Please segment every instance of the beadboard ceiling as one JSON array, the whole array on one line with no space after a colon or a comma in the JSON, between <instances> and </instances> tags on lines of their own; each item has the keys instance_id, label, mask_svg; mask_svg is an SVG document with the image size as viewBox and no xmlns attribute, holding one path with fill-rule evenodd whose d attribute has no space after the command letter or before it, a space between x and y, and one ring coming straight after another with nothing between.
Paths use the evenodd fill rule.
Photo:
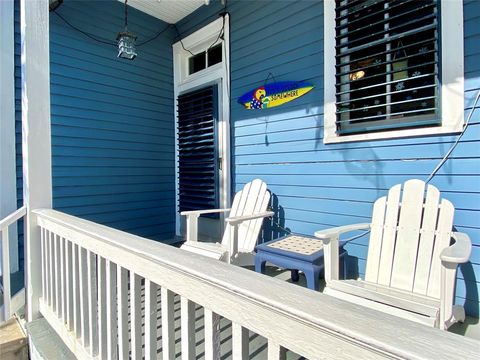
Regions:
<instances>
[{"instance_id":1,"label":"beadboard ceiling","mask_svg":"<svg viewBox=\"0 0 480 360\"><path fill-rule=\"evenodd\" d=\"M205 0L128 0L128 5L168 23L174 24L200 7L205 4ZM120 2L124 2L124 0L119 0Z\"/></svg>"}]
</instances>

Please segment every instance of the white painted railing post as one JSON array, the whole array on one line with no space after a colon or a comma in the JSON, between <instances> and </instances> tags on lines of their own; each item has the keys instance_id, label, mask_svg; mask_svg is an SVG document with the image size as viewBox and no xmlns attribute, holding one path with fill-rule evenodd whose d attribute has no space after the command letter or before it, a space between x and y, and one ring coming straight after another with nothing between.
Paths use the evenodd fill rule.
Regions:
<instances>
[{"instance_id":1,"label":"white painted railing post","mask_svg":"<svg viewBox=\"0 0 480 360\"><path fill-rule=\"evenodd\" d=\"M49 32L49 0L21 0L21 50L22 94L22 119L23 181L24 201L27 207L27 214L25 224L25 251L27 320L30 321L39 316L39 300L42 288L41 281L41 262L40 229L37 225L32 210L40 208L52 208L52 202L50 107Z\"/></svg>"},{"instance_id":2,"label":"white painted railing post","mask_svg":"<svg viewBox=\"0 0 480 360\"><path fill-rule=\"evenodd\" d=\"M14 60L14 1L0 1L0 110L1 108L0 118L0 219L2 219L17 209L16 172L15 127L15 78L14 73L15 69ZM9 271L13 273L19 271L18 256L18 243L17 228L15 224L9 230L9 254L10 264Z\"/></svg>"}]
</instances>

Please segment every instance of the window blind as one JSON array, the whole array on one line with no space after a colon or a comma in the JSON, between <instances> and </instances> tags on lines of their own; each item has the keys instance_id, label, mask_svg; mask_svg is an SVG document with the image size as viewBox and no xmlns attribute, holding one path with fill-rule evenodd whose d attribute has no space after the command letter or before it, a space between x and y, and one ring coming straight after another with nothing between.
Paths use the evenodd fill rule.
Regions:
<instances>
[{"instance_id":1,"label":"window blind","mask_svg":"<svg viewBox=\"0 0 480 360\"><path fill-rule=\"evenodd\" d=\"M217 134L217 86L211 86L179 96L177 100L178 126L177 138L178 142L178 170L179 190L178 205L180 211L212 209L218 207Z\"/></svg>"},{"instance_id":2,"label":"window blind","mask_svg":"<svg viewBox=\"0 0 480 360\"><path fill-rule=\"evenodd\" d=\"M439 60L440 9L439 0L336 0L336 20L335 24L336 44L336 121L338 135L410 127L438 125L440 121L439 104Z\"/></svg>"}]
</instances>

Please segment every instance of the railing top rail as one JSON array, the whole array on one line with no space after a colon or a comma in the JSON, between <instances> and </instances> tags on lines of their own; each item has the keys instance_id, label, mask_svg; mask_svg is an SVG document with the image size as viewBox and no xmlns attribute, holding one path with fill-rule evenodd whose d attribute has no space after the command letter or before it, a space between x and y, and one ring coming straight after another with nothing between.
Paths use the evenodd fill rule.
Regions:
<instances>
[{"instance_id":1,"label":"railing top rail","mask_svg":"<svg viewBox=\"0 0 480 360\"><path fill-rule=\"evenodd\" d=\"M252 330L276 339L281 345L310 358L318 358L320 354L328 354L332 358L358 358L363 350L373 355L395 358L434 358L438 359L465 358L474 358L478 347L477 341L392 316L259 274L169 246L49 209L35 210L39 225L111 261L212 310L217 313ZM342 344L342 349L337 348Z\"/></svg>"},{"instance_id":2,"label":"railing top rail","mask_svg":"<svg viewBox=\"0 0 480 360\"><path fill-rule=\"evenodd\" d=\"M1 220L0 221L0 230L12 224L16 221L23 217L26 213L26 206L22 206L22 207L13 212Z\"/></svg>"}]
</instances>

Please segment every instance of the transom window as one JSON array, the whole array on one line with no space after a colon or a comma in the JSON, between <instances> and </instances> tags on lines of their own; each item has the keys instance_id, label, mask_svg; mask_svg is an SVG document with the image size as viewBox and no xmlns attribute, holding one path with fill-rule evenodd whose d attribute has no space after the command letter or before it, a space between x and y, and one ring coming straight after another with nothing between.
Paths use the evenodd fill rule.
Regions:
<instances>
[{"instance_id":1,"label":"transom window","mask_svg":"<svg viewBox=\"0 0 480 360\"><path fill-rule=\"evenodd\" d=\"M218 44L206 50L192 56L188 59L189 69L189 73L190 75L205 69L206 68L222 62L222 44Z\"/></svg>"},{"instance_id":2,"label":"transom window","mask_svg":"<svg viewBox=\"0 0 480 360\"><path fill-rule=\"evenodd\" d=\"M460 131L463 124L463 30L462 7L456 1L428 0L337 0L325 2L325 142L335 142ZM446 59L445 53L455 53L454 60Z\"/></svg>"}]
</instances>

